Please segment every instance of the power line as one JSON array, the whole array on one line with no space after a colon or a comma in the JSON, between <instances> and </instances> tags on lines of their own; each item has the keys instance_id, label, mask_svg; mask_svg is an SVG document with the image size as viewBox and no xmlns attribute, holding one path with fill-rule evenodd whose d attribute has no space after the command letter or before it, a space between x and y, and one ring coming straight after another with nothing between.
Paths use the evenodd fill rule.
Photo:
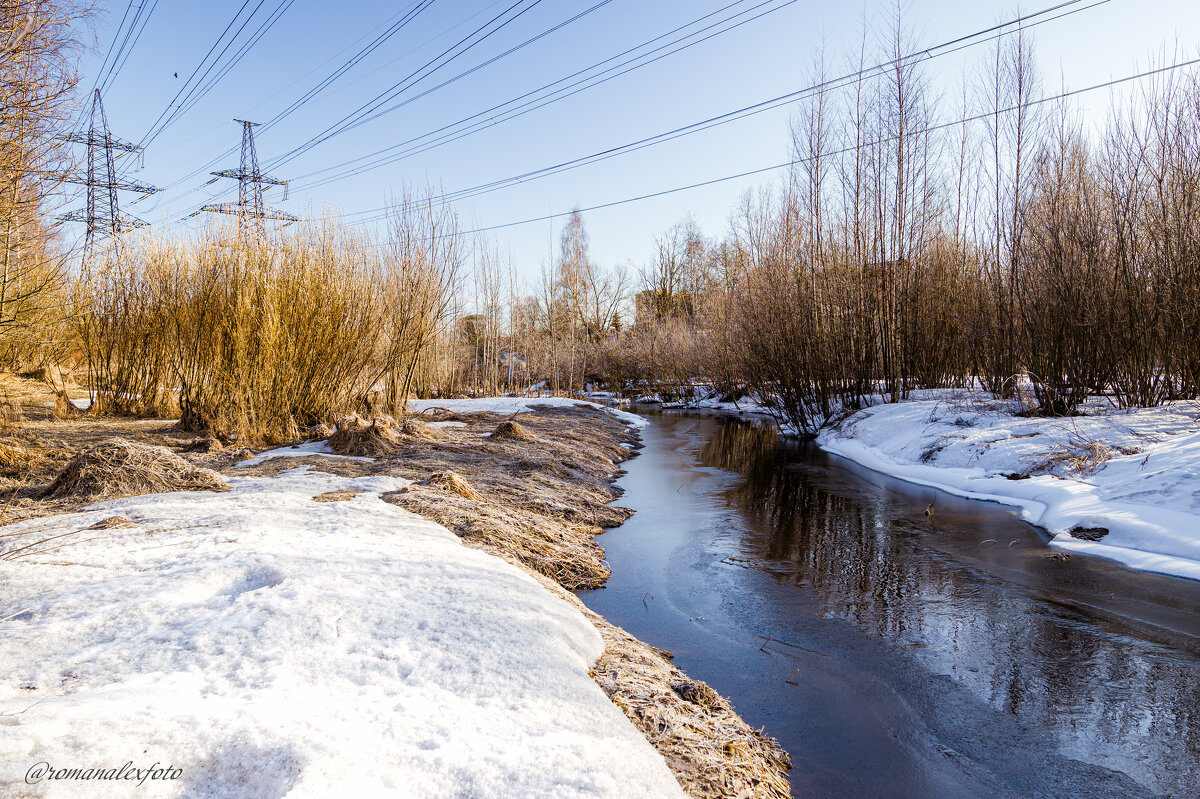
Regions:
<instances>
[{"instance_id":1,"label":"power line","mask_svg":"<svg viewBox=\"0 0 1200 799\"><path fill-rule=\"evenodd\" d=\"M271 13L267 18L250 36L247 40L208 82L198 87L194 96L190 98L185 97L177 114L182 115L199 103L212 89L219 82L242 60L290 8L296 0L281 0L280 4Z\"/></svg>"},{"instance_id":2,"label":"power line","mask_svg":"<svg viewBox=\"0 0 1200 799\"><path fill-rule=\"evenodd\" d=\"M153 13L157 6L159 0L152 0L149 9L141 20L140 27L138 25L138 18L145 7L145 3L141 4L126 36L126 43L122 43L123 57L119 50L118 55L114 62L114 67L101 83L99 88L103 93L116 80L140 38ZM130 34L132 34L132 41L130 41Z\"/></svg>"},{"instance_id":3,"label":"power line","mask_svg":"<svg viewBox=\"0 0 1200 799\"><path fill-rule=\"evenodd\" d=\"M536 0L507 19L507 15L527 0L518 0L502 12L382 93L321 133L272 162L276 166L284 164L322 142L351 128L367 122L393 109L387 109L372 116L364 116L377 111L381 105L434 73L496 33L539 4L543 0ZM424 96L491 64L547 36L608 4L613 0L601 0L592 6L434 87L418 96ZM501 19L505 20L490 30L488 28ZM458 50L476 36L480 37Z\"/></svg>"},{"instance_id":4,"label":"power line","mask_svg":"<svg viewBox=\"0 0 1200 799\"><path fill-rule=\"evenodd\" d=\"M602 0L593 6L505 51L451 78L416 95L391 106L378 111L346 128L347 130L367 123L420 99L481 69L549 35L608 4L611 0Z\"/></svg>"},{"instance_id":5,"label":"power line","mask_svg":"<svg viewBox=\"0 0 1200 799\"><path fill-rule=\"evenodd\" d=\"M826 91L850 85L871 75L878 76L895 64L896 59L867 67L762 101L657 134L539 169L440 195L434 199L454 202L467 199L651 147L789 104L819 91ZM1062 3L935 45L901 56L900 61L930 60L957 52L965 48L995 40L1018 24L1028 29L1111 1L1095 0L1089 5L1072 9L1048 18L1043 17L1086 0L1069 0ZM313 188L333 181L326 179L299 188ZM377 213L386 208L351 213L347 216Z\"/></svg>"},{"instance_id":6,"label":"power line","mask_svg":"<svg viewBox=\"0 0 1200 799\"><path fill-rule=\"evenodd\" d=\"M93 96L86 135L72 132L62 137L65 141L86 144L87 171L83 174L72 173L61 177L66 182L86 185L86 204L84 209L71 211L58 217L59 221L77 221L86 223L85 241L83 255L85 261L93 252L97 237L110 237L117 241L124 230L147 225L143 221L120 212L117 191L124 190L152 193L159 190L155 187L132 181L119 179L115 174L114 151L129 153L137 152L142 148L111 135L104 110L99 88L93 90Z\"/></svg>"},{"instance_id":7,"label":"power line","mask_svg":"<svg viewBox=\"0 0 1200 799\"><path fill-rule=\"evenodd\" d=\"M160 124L170 114L176 103L189 87L221 43L249 5L250 0L245 0L226 27L179 89L175 95L139 142L140 145L145 146L156 137L167 124ZM264 0L259 0L260 7Z\"/></svg>"},{"instance_id":8,"label":"power line","mask_svg":"<svg viewBox=\"0 0 1200 799\"><path fill-rule=\"evenodd\" d=\"M253 128L259 124L248 120L234 119L243 126L240 164L238 169L229 169L212 173L217 178L224 177L238 180L239 200L235 203L209 204L199 210L204 211L237 216L239 239L246 235L246 227L252 225L256 235L261 239L265 234L265 219L275 219L290 222L298 221L298 217L284 211L266 206L263 199L264 187L273 185L286 186L286 182L273 177L262 172L258 162L254 140Z\"/></svg>"},{"instance_id":9,"label":"power line","mask_svg":"<svg viewBox=\"0 0 1200 799\"><path fill-rule=\"evenodd\" d=\"M106 70L109 60L124 27L130 11L134 8L136 0L130 0L111 42L94 80L89 94L93 93L100 87L101 75L107 75Z\"/></svg>"},{"instance_id":10,"label":"power line","mask_svg":"<svg viewBox=\"0 0 1200 799\"><path fill-rule=\"evenodd\" d=\"M458 232L456 236L471 235L557 219L577 212L582 213L610 208L776 171L804 163L811 159L800 158L769 166L690 184L564 212L557 213ZM1200 64L1198 58L1050 96L1002 109L999 113L1009 113L1016 110L1059 101L1085 93L1098 90ZM992 111L934 125L919 130L909 131L906 135L921 135L992 118L996 112ZM897 140L897 136L889 136L867 144L862 147L875 146ZM825 157L853 152L857 147L848 147L843 149L824 153ZM388 218L385 214L377 217L357 221L349 224L365 224ZM388 208L388 212L403 207L398 205Z\"/></svg>"},{"instance_id":11,"label":"power line","mask_svg":"<svg viewBox=\"0 0 1200 799\"><path fill-rule=\"evenodd\" d=\"M435 135L445 130L456 126L464 122L467 122L477 117L481 116L490 112L519 101L544 90L555 86L559 84L570 80L578 76L586 73L635 51L642 49L647 46L675 34L680 31L693 26L702 22L713 16L720 14L733 7L742 4L748 0L737 0L717 10L690 21L667 32L651 39L636 46L628 49L611 57L571 74L531 91L486 110L478 113L459 121L443 127L426 134L392 146L381 151L344 162L338 165L310 173L305 176L310 176L324 172L330 169L335 169L339 166L344 166L366 158L369 158L380 153L400 147L427 137ZM726 23L733 19L756 10L761 7L779 1L777 0L765 0L749 9L739 13L711 25L698 31L691 33L664 46L638 56L625 63L645 57L664 48L705 32L713 28ZM755 16L737 23L723 30L722 30L679 48L673 51L638 66L644 66L649 63L656 61L673 53L707 40L718 34L723 33L759 18L767 13L779 10L798 1L796 0L788 0L784 4ZM351 172L356 175L381 165L399 160L399 157L405 157L413 153L406 152L397 157L392 157L383 161L378 164L372 164L365 168L357 168ZM327 178L315 184L310 184L309 188L320 185L324 185L329 182L332 182L332 178ZM476 131L469 131L449 140L452 141ZM424 153L425 149L432 149L432 146L444 142L436 142L419 151ZM558 91L564 91L584 81L580 81ZM534 110L542 106L537 106L521 113L527 113ZM620 75L614 75L604 81L599 81L596 85L600 82L604 82L609 79ZM584 80L591 80L598 76L592 76ZM528 105L538 101L534 100L524 105ZM510 119L523 114L514 114ZM620 65L616 66L611 69L617 69ZM518 109L524 107L518 105ZM632 70L625 70L627 72ZM606 74L602 72L601 75ZM578 92L571 92L573 94ZM424 92L423 94L419 96L424 96ZM544 105L549 103L542 103Z\"/></svg>"},{"instance_id":12,"label":"power line","mask_svg":"<svg viewBox=\"0 0 1200 799\"><path fill-rule=\"evenodd\" d=\"M778 0L765 0L751 8L630 59L620 64L507 110L501 120L493 117L475 123L462 130L450 132L432 140L348 171L324 178L304 188L313 188L325 185L343 176L351 177L452 142L560 101L677 53L791 5L798 0L791 0L672 50L615 74L608 74L625 66L754 11ZM393 151L432 137L568 81L656 42L746 1L738 0L722 8L602 61L514 98L440 128L343 163L308 173L300 177L310 177Z\"/></svg>"},{"instance_id":13,"label":"power line","mask_svg":"<svg viewBox=\"0 0 1200 799\"><path fill-rule=\"evenodd\" d=\"M428 7L434 0L419 0L386 20L380 25L289 84L259 103L254 107L259 107L264 103L324 67L381 28L387 29L384 35L377 37L372 43L338 67L333 74L329 75L306 93L303 99L308 99L326 88L349 69L358 63L367 55L402 28L416 13L412 14L398 25L394 23L397 18L410 14L416 6ZM200 167L167 185L167 191L186 182L236 151L236 148L229 148ZM293 108L289 107L264 123L264 130L290 114ZM191 137L190 141L213 132L218 128L214 127L204 133ZM499 5L504 0L497 0L489 8ZM467 20L485 12L481 11ZM466 23L459 23L455 28Z\"/></svg>"},{"instance_id":14,"label":"power line","mask_svg":"<svg viewBox=\"0 0 1200 799\"><path fill-rule=\"evenodd\" d=\"M541 169L451 193L440 198L463 199L554 174L663 143L784 106L818 90L834 88L885 68L895 62L887 62L712 117L649 137ZM1092 0L1089 5L1073 8L1051 17L1042 17L1089 0L1066 0L1048 8L906 55L905 59L917 57L928 60L957 52L962 49L991 41L1005 34L1003 29L1026 22L1032 27L1105 4L1112 0ZM321 187L433 149L438 146L456 141L482 129L475 127L409 149L380 160L297 187L308 190ZM570 96L592 86L586 86L569 94L544 101L527 110L499 121L506 121ZM597 82L593 86L645 65L641 64ZM327 168L309 174L321 174ZM683 47L688 47L700 42L693 42Z\"/></svg>"},{"instance_id":15,"label":"power line","mask_svg":"<svg viewBox=\"0 0 1200 799\"><path fill-rule=\"evenodd\" d=\"M502 12L395 84L315 136L272 161L274 167L288 162L348 128L361 118L470 50L540 4L544 0L518 0ZM527 6L489 31L482 32L527 1ZM470 39L479 36L476 41L466 44Z\"/></svg>"}]
</instances>

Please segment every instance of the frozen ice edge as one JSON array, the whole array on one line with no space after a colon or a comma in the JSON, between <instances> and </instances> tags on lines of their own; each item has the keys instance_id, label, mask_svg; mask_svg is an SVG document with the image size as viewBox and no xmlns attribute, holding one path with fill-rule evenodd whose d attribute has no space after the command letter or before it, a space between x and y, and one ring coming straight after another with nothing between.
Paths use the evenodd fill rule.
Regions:
<instances>
[{"instance_id":1,"label":"frozen ice edge","mask_svg":"<svg viewBox=\"0 0 1200 799\"><path fill-rule=\"evenodd\" d=\"M1177 430L1178 438L1131 456L1114 458L1086 479L1044 476L1009 481L1002 472L1021 472L1028 456L1011 445L1016 437L999 428L1021 425L1051 427L1049 420L1016 420L1002 413L978 415L986 433L1005 433L994 444L995 455L983 455L988 467L961 468L920 464L913 456L946 434L946 424L927 423L931 401L919 399L871 407L849 430L825 430L816 438L820 448L882 474L963 497L1017 506L1023 519L1047 531L1052 547L1076 554L1105 558L1132 569L1200 581L1200 515L1180 506L1180 497L1200 497L1200 479L1188 465L1200 466L1200 434ZM1100 429L1096 439L1120 440L1122 417L1091 417ZM1077 527L1106 527L1110 532L1099 542L1075 539L1069 531ZM1165 464L1152 474L1139 473L1138 464L1146 457ZM1124 486L1140 481L1137 492L1150 502L1120 500L1132 492ZM1143 417L1166 415L1157 409L1142 409ZM1048 452L1045 440L1030 445Z\"/></svg>"},{"instance_id":2,"label":"frozen ice edge","mask_svg":"<svg viewBox=\"0 0 1200 799\"><path fill-rule=\"evenodd\" d=\"M1014 440L1028 437L1025 431L1013 436L1004 427L1051 428L1052 420L1018 420L1005 413L968 413L986 434L999 436L983 459L988 466L959 467L922 464L915 456L955 427L930 422L931 410L948 399L963 401L962 391L933 390L914 392L914 399L874 405L860 413L851 429L825 429L815 442L825 451L877 473L958 496L1016 507L1024 520L1047 531L1052 547L1072 553L1104 558L1131 569L1200 581L1200 511L1200 453L1200 436L1194 415L1180 423L1167 408L1141 409L1135 413L1087 418L1101 427L1096 438L1129 442L1132 417L1143 427L1154 428L1156 420L1163 420L1159 441L1133 456L1114 457L1095 475L1082 479L1041 476L1014 481L1006 478L1004 472L1021 472L1031 455L1046 455L1055 433L1044 429L1022 450L1011 445ZM1110 533L1097 543L1076 538L1068 532L1077 526L1109 528ZM723 415L745 416L732 408L709 404L707 409ZM1149 454L1160 465L1149 475L1139 464ZM794 435L785 425L780 425L781 438ZM1138 495L1142 501L1127 501L1129 495Z\"/></svg>"}]
</instances>

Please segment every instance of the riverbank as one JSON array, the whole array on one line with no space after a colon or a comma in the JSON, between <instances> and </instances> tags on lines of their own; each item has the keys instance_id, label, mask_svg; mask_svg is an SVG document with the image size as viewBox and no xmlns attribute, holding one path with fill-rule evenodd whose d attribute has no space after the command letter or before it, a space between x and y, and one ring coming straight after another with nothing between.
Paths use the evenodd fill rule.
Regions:
<instances>
[{"instance_id":1,"label":"riverbank","mask_svg":"<svg viewBox=\"0 0 1200 799\"><path fill-rule=\"evenodd\" d=\"M1180 401L1153 408L1119 409L1099 397L1080 405L1078 416L1047 418L1026 415L1026 408L1016 400L999 400L981 392L954 390L920 390L902 402L876 404L842 418L819 433L817 443L824 450L891 477L968 498L998 502L1019 508L1024 519L1046 530L1052 546L1066 553L1106 558L1133 569L1200 581L1200 402ZM773 416L769 408L748 398L736 403L712 398L683 405L679 408L739 417Z\"/></svg>"},{"instance_id":2,"label":"riverbank","mask_svg":"<svg viewBox=\"0 0 1200 799\"><path fill-rule=\"evenodd\" d=\"M1020 404L969 392L925 391L904 402L884 404L858 411L820 434L818 444L826 450L888 475L965 497L995 501L1019 507L1024 519L1048 531L1051 545L1067 553L1104 557L1134 569L1200 580L1200 404L1180 401L1153 408L1121 410L1098 399L1086 403L1077 417L1047 418L1022 416Z\"/></svg>"},{"instance_id":3,"label":"riverbank","mask_svg":"<svg viewBox=\"0 0 1200 799\"><path fill-rule=\"evenodd\" d=\"M800 439L780 438L770 425L700 413L650 413L641 456L625 464L621 503L638 511L624 524L602 539L613 574L603 590L580 594L588 606L641 639L674 651L677 666L727 696L751 725L764 725L796 759L791 778L794 796L956 799L1191 796L1199 774L1200 721L1190 711L1197 701L1196 668L1200 661L1200 583L1133 571L1101 558L1058 558L1040 531L1019 519L1016 508L939 493L931 518L923 514L935 492L867 469Z\"/></svg>"},{"instance_id":4,"label":"riverbank","mask_svg":"<svg viewBox=\"0 0 1200 799\"><path fill-rule=\"evenodd\" d=\"M0 722L19 729L5 763L93 761L125 750L173 758L195 795L223 795L242 779L314 796L351 787L420 796L472 791L488 795L670 796L726 796L786 796L786 754L742 722L723 699L671 666L669 658L588 612L566 588L601 585L608 572L593 537L628 514L608 504L616 495L609 484L635 444L624 422L608 412L560 401L508 420L525 402L466 416L462 405L428 412L381 457L332 456L326 443L278 450L235 466L230 452L188 454L221 470L230 487L226 494L180 493L122 499L51 518L32 518L4 531L47 537L65 532L66 545L2 563L3 666L12 677L0 695ZM32 795L49 795L6 772L3 783ZM322 697L310 699L312 685L324 685Z\"/></svg>"}]
</instances>

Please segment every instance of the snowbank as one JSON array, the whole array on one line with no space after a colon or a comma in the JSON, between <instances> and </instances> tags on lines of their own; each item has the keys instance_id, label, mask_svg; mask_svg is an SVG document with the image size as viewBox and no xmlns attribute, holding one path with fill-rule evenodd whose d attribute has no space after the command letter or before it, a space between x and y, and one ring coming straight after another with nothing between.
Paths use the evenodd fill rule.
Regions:
<instances>
[{"instance_id":1,"label":"snowbank","mask_svg":"<svg viewBox=\"0 0 1200 799\"><path fill-rule=\"evenodd\" d=\"M761 403L752 397L748 396L736 401L722 401L719 394L689 403L687 407L692 408L710 410L733 415L751 414L756 415L775 416L773 409Z\"/></svg>"},{"instance_id":2,"label":"snowbank","mask_svg":"<svg viewBox=\"0 0 1200 799\"><path fill-rule=\"evenodd\" d=\"M857 413L839 427L822 432L817 441L825 449L877 471L967 497L992 500L1020 507L1025 518L1052 534L1052 545L1068 551L1114 559L1132 568L1200 580L1200 405L1183 402L1157 408L1120 411L1094 401L1084 408L1086 416L1063 419L1025 418L1013 416L1014 406L973 395L923 391L915 400L877 406Z\"/></svg>"},{"instance_id":3,"label":"snowbank","mask_svg":"<svg viewBox=\"0 0 1200 799\"><path fill-rule=\"evenodd\" d=\"M487 412L512 415L517 414L537 406L570 407L582 405L607 411L630 426L639 428L645 426L646 420L640 416L611 407L578 399L562 397L488 397L490 398L409 400L409 408L416 413L432 407L443 408L454 413L478 413Z\"/></svg>"},{"instance_id":4,"label":"snowbank","mask_svg":"<svg viewBox=\"0 0 1200 799\"><path fill-rule=\"evenodd\" d=\"M581 614L513 566L461 544L451 532L382 501L379 494L404 484L396 478L339 478L300 468L275 478L233 478L229 494L176 493L113 501L79 513L0 528L0 536L37 525L40 537L80 531L52 543L71 543L45 554L0 562L0 796L131 796L131 782L49 780L26 784L27 770L41 762L58 769L174 768L179 778L149 780L138 795L204 797L682 797L663 760L587 675L603 645L597 631ZM346 502L313 502L310 497L339 488L364 491ZM90 525L117 514L135 522L133 527L85 531Z\"/></svg>"}]
</instances>

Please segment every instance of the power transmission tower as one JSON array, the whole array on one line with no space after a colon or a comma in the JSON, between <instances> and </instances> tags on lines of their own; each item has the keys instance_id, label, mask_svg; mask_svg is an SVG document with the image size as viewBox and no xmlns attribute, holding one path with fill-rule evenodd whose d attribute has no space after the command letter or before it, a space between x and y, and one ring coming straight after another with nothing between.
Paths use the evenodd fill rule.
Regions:
<instances>
[{"instance_id":1,"label":"power transmission tower","mask_svg":"<svg viewBox=\"0 0 1200 799\"><path fill-rule=\"evenodd\" d=\"M86 134L75 132L63 136L64 141L86 144L87 150L87 164L85 173L73 172L62 177L63 181L87 186L85 208L71 211L59 216L60 221L86 222L84 253L85 260L93 251L97 236L107 236L118 242L121 232L146 225L145 221L120 212L117 191L132 191L147 195L160 191L157 187L116 176L115 159L142 150L139 146L112 136L109 130L99 89L95 89Z\"/></svg>"},{"instance_id":2,"label":"power transmission tower","mask_svg":"<svg viewBox=\"0 0 1200 799\"><path fill-rule=\"evenodd\" d=\"M244 237L247 224L253 224L255 235L261 238L265 235L264 220L275 219L290 222L300 221L298 217L284 211L266 206L263 200L264 187L275 185L285 187L285 200L287 182L262 173L259 166L254 142L253 127L261 124L235 118L243 127L240 164L239 169L229 169L210 173L216 178L233 178L238 180L238 203L206 204L199 210L238 216L238 239Z\"/></svg>"}]
</instances>

